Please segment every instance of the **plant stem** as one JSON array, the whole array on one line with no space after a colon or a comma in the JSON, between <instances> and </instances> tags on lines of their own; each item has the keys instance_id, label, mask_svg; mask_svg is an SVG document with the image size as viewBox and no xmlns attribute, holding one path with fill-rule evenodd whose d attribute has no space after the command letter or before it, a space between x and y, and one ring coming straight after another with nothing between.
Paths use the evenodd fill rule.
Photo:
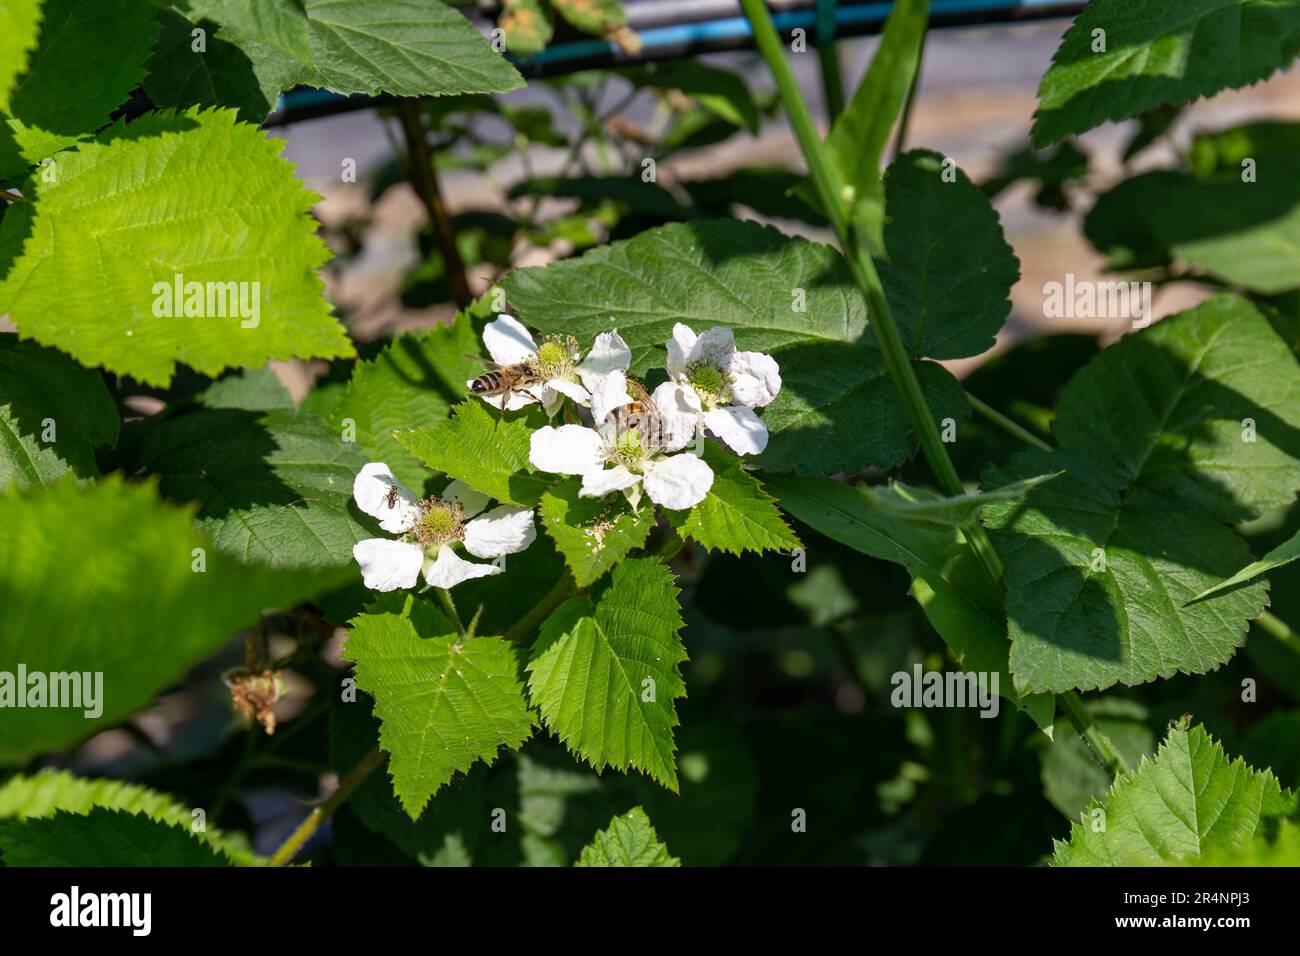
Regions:
<instances>
[{"instance_id":1,"label":"plant stem","mask_svg":"<svg viewBox=\"0 0 1300 956\"><path fill-rule=\"evenodd\" d=\"M908 93L899 122L894 143L893 156L895 161L904 150L914 104L920 80L920 75L924 57L926 41L928 35L928 31L922 35L917 53L916 66L909 85Z\"/></svg>"},{"instance_id":2,"label":"plant stem","mask_svg":"<svg viewBox=\"0 0 1300 956\"><path fill-rule=\"evenodd\" d=\"M538 604L505 632L504 638L513 642L520 641L536 630L548 616L578 590L571 574L566 570L549 592L540 600Z\"/></svg>"},{"instance_id":3,"label":"plant stem","mask_svg":"<svg viewBox=\"0 0 1300 956\"><path fill-rule=\"evenodd\" d=\"M842 185L827 157L771 19L762 0L741 0L741 5L752 27L756 45L773 73L777 88L824 208L837 233L851 273L867 301L869 314L885 363L914 429L919 436L922 450L942 491L951 497L965 493L927 403L889 307L879 276L864 244L858 242L853 225L844 205ZM1066 712L1096 756L1112 774L1126 765L1109 739L1093 724L1075 692L1058 695ZM973 520L961 526L964 537L994 585L1001 588L1002 564L983 527Z\"/></svg>"},{"instance_id":4,"label":"plant stem","mask_svg":"<svg viewBox=\"0 0 1300 956\"><path fill-rule=\"evenodd\" d=\"M434 589L443 608L461 636L466 636L466 630L462 622L448 588L435 587Z\"/></svg>"},{"instance_id":5,"label":"plant stem","mask_svg":"<svg viewBox=\"0 0 1300 956\"><path fill-rule=\"evenodd\" d=\"M314 809L311 813L276 851L266 866L275 867L288 865L302 847L319 828L339 807L343 805L366 778L384 762L384 752L377 746L364 757L323 803Z\"/></svg>"},{"instance_id":6,"label":"plant stem","mask_svg":"<svg viewBox=\"0 0 1300 956\"><path fill-rule=\"evenodd\" d=\"M741 0L741 5L750 22L757 46L773 73L778 91L809 168L810 176L838 236L851 273L867 301L869 315L885 364L911 423L920 440L921 449L942 491L952 497L965 492L942 440L937 422L931 413L886 298L877 270L864 244L857 241L854 227L844 204L843 185L827 157L770 16L762 0ZM1001 585L1001 563L981 525L972 520L961 527L978 560L995 585Z\"/></svg>"},{"instance_id":7,"label":"plant stem","mask_svg":"<svg viewBox=\"0 0 1300 956\"><path fill-rule=\"evenodd\" d=\"M816 0L817 28L816 44L820 67L828 126L832 124L844 109L844 88L835 37L835 17L837 0Z\"/></svg>"},{"instance_id":8,"label":"plant stem","mask_svg":"<svg viewBox=\"0 0 1300 956\"><path fill-rule=\"evenodd\" d=\"M1049 453L1054 450L1050 444L1032 433L1018 423L1011 419L967 391L966 398L976 412L1014 437L1038 449Z\"/></svg>"},{"instance_id":9,"label":"plant stem","mask_svg":"<svg viewBox=\"0 0 1300 956\"><path fill-rule=\"evenodd\" d=\"M411 182L429 215L443 260L454 300L459 308L466 308L472 300L464 265L457 246L454 226L445 208L439 186L434 158L425 131L417 100L403 99L396 104L409 154Z\"/></svg>"},{"instance_id":10,"label":"plant stem","mask_svg":"<svg viewBox=\"0 0 1300 956\"><path fill-rule=\"evenodd\" d=\"M1075 691L1069 691L1057 696L1063 711L1078 732L1093 756L1112 777L1129 769L1126 761L1105 733L1098 728Z\"/></svg>"}]
</instances>

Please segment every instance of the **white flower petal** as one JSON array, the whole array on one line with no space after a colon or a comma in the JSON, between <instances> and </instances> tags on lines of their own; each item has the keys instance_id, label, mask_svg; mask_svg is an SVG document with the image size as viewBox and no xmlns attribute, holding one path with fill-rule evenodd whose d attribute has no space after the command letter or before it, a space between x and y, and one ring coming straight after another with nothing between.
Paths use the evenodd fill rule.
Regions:
<instances>
[{"instance_id":1,"label":"white flower petal","mask_svg":"<svg viewBox=\"0 0 1300 956\"><path fill-rule=\"evenodd\" d=\"M688 365L703 361L721 368L725 359L735 351L734 336L731 329L720 327L715 327L701 334L696 341L688 357Z\"/></svg>"},{"instance_id":2,"label":"white flower petal","mask_svg":"<svg viewBox=\"0 0 1300 956\"><path fill-rule=\"evenodd\" d=\"M601 497L615 491L619 491L632 487L642 480L641 476L633 473L620 464L611 468L589 472L583 476L583 482L579 493L581 497Z\"/></svg>"},{"instance_id":3,"label":"white flower petal","mask_svg":"<svg viewBox=\"0 0 1300 956\"><path fill-rule=\"evenodd\" d=\"M593 388L591 378L607 375L615 371L626 371L630 364L631 350L616 330L599 334L594 341L593 347L577 368L577 372L589 389Z\"/></svg>"},{"instance_id":4,"label":"white flower petal","mask_svg":"<svg viewBox=\"0 0 1300 956\"><path fill-rule=\"evenodd\" d=\"M530 448L529 459L533 466L541 471L560 474L583 474L601 467L600 452L602 448L602 439L594 430L583 426L570 424L557 427L544 426L534 431L530 437Z\"/></svg>"},{"instance_id":5,"label":"white flower petal","mask_svg":"<svg viewBox=\"0 0 1300 956\"><path fill-rule=\"evenodd\" d=\"M493 360L500 365L509 365L523 361L538 351L532 336L524 326L510 315L502 314L484 328L483 337L484 344Z\"/></svg>"},{"instance_id":6,"label":"white flower petal","mask_svg":"<svg viewBox=\"0 0 1300 956\"><path fill-rule=\"evenodd\" d=\"M459 557L449 545L444 544L440 547L436 558L425 571L425 580L430 586L448 589L461 582L467 580L501 573L503 569L497 565L469 562Z\"/></svg>"},{"instance_id":7,"label":"white flower petal","mask_svg":"<svg viewBox=\"0 0 1300 956\"><path fill-rule=\"evenodd\" d=\"M626 377L624 372L616 370L604 376L593 377L591 392L591 406L593 422L598 426L604 423L611 411L618 407L629 404L632 400L628 390Z\"/></svg>"},{"instance_id":8,"label":"white flower petal","mask_svg":"<svg viewBox=\"0 0 1300 956\"><path fill-rule=\"evenodd\" d=\"M363 574L364 587L378 591L389 591L414 587L417 582L424 560L424 551L419 545L397 540L374 538L358 542L353 549L353 554Z\"/></svg>"},{"instance_id":9,"label":"white flower petal","mask_svg":"<svg viewBox=\"0 0 1300 956\"><path fill-rule=\"evenodd\" d=\"M419 513L416 496L396 478L386 464L381 462L372 462L364 465L354 480L354 498L358 506L364 513L380 519L380 528L391 533L402 533L411 527ZM396 488L396 495L391 494Z\"/></svg>"},{"instance_id":10,"label":"white flower petal","mask_svg":"<svg viewBox=\"0 0 1300 956\"><path fill-rule=\"evenodd\" d=\"M649 462L645 466L643 484L646 492L652 501L666 508L677 510L691 508L704 499L713 482L713 473L707 463L690 453L683 453L674 456Z\"/></svg>"},{"instance_id":11,"label":"white flower petal","mask_svg":"<svg viewBox=\"0 0 1300 956\"><path fill-rule=\"evenodd\" d=\"M501 505L467 523L463 542L467 551L476 557L493 558L525 550L537 538L532 509Z\"/></svg>"},{"instance_id":12,"label":"white flower petal","mask_svg":"<svg viewBox=\"0 0 1300 956\"><path fill-rule=\"evenodd\" d=\"M693 330L681 323L674 324L671 339L666 344L667 355L666 369L670 377L676 379L685 375L686 367L690 361L690 356L696 344L697 337Z\"/></svg>"},{"instance_id":13,"label":"white flower petal","mask_svg":"<svg viewBox=\"0 0 1300 956\"><path fill-rule=\"evenodd\" d=\"M778 363L769 355L757 352L735 352L725 358L722 367L731 379L732 396L736 403L750 407L764 407L774 400L781 388L781 380Z\"/></svg>"},{"instance_id":14,"label":"white flower petal","mask_svg":"<svg viewBox=\"0 0 1300 956\"><path fill-rule=\"evenodd\" d=\"M695 438L702 415L701 405L697 393L689 386L666 381L657 387L652 396L652 400L659 414L662 425L660 436L664 446L661 451L674 452L685 448Z\"/></svg>"},{"instance_id":15,"label":"white flower petal","mask_svg":"<svg viewBox=\"0 0 1300 956\"><path fill-rule=\"evenodd\" d=\"M704 412L704 421L708 428L733 450L742 455L761 453L766 448L768 441L768 432L765 425L752 409L744 406L728 406Z\"/></svg>"},{"instance_id":16,"label":"white flower petal","mask_svg":"<svg viewBox=\"0 0 1300 956\"><path fill-rule=\"evenodd\" d=\"M463 511L463 517L469 518L480 513L488 505L490 497L478 491L459 479L454 479L444 487L439 497L446 501L451 502L460 501Z\"/></svg>"},{"instance_id":17,"label":"white flower petal","mask_svg":"<svg viewBox=\"0 0 1300 956\"><path fill-rule=\"evenodd\" d=\"M570 398L580 405L586 407L590 401L590 395L587 389L581 384L563 379L556 378L547 381L544 387L546 391ZM544 405L547 400L544 396Z\"/></svg>"},{"instance_id":18,"label":"white flower petal","mask_svg":"<svg viewBox=\"0 0 1300 956\"><path fill-rule=\"evenodd\" d=\"M520 390L511 392L504 402L504 411L516 411L533 403L538 400L526 391ZM503 395L486 395L480 394L480 398L494 409L503 410Z\"/></svg>"}]
</instances>

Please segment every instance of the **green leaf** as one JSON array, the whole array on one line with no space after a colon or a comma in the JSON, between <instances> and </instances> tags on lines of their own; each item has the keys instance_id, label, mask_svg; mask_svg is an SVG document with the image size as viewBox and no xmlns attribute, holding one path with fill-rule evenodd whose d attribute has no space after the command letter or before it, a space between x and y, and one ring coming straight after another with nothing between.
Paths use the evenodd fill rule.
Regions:
<instances>
[{"instance_id":1,"label":"green leaf","mask_svg":"<svg viewBox=\"0 0 1300 956\"><path fill-rule=\"evenodd\" d=\"M375 712L382 722L380 745L390 754L389 769L395 792L412 820L418 818L432 795L479 760L493 762L501 746L516 750L532 733L533 724L520 677L520 660L512 644L498 636L465 638L456 634L453 625L433 606L410 595L389 596L353 621L343 655L356 665L357 685L375 698Z\"/></svg>"},{"instance_id":2,"label":"green leaf","mask_svg":"<svg viewBox=\"0 0 1300 956\"><path fill-rule=\"evenodd\" d=\"M652 63L622 71L623 75L636 87L679 91L695 100L700 106L734 126L746 128L750 133L758 133L758 108L743 78L735 72L707 65L698 61L680 60Z\"/></svg>"},{"instance_id":3,"label":"green leaf","mask_svg":"<svg viewBox=\"0 0 1300 956\"><path fill-rule=\"evenodd\" d=\"M1173 258L1222 283L1268 295L1300 287L1300 165L1294 155L1255 156L1257 181L1242 181L1242 169L1217 172L1204 180L1179 172L1157 171L1138 175L1099 197L1084 226L1090 240L1119 267L1142 266L1160 258Z\"/></svg>"},{"instance_id":4,"label":"green leaf","mask_svg":"<svg viewBox=\"0 0 1300 956\"><path fill-rule=\"evenodd\" d=\"M622 496L610 498L579 497L580 480L565 480L548 489L541 498L539 512L548 533L555 542L578 586L585 587L597 580L635 548L642 547L654 523L654 508L648 506L634 511Z\"/></svg>"},{"instance_id":5,"label":"green leaf","mask_svg":"<svg viewBox=\"0 0 1300 956\"><path fill-rule=\"evenodd\" d=\"M1260 575L1290 563L1300 557L1300 531L1264 555L1260 560L1252 562L1233 575L1197 595L1193 600L1198 601L1252 580Z\"/></svg>"},{"instance_id":6,"label":"green leaf","mask_svg":"<svg viewBox=\"0 0 1300 956\"><path fill-rule=\"evenodd\" d=\"M315 417L282 411L260 412L218 408L177 416L147 433L141 445L145 467L160 476L162 494L177 501L198 501L198 524L221 550L243 561L289 568L351 567L353 545L377 534L352 503L353 480L367 461L362 451Z\"/></svg>"},{"instance_id":7,"label":"green leaf","mask_svg":"<svg viewBox=\"0 0 1300 956\"><path fill-rule=\"evenodd\" d=\"M190 512L162 505L149 485L129 485L112 476L94 484L78 485L67 480L48 487L0 493L0 602L6 610L0 621L0 671L15 675L21 663L29 674L102 674L102 692L83 707L6 708L0 727L0 764L23 764L38 754L68 747L152 703L154 695L180 678L188 667L216 651L241 628L257 623L259 612L268 607L291 607L320 588L315 576L241 564L214 550L207 539L195 532ZM102 714L88 719L84 712L102 708ZM95 680L83 679L86 694Z\"/></svg>"},{"instance_id":8,"label":"green leaf","mask_svg":"<svg viewBox=\"0 0 1300 956\"><path fill-rule=\"evenodd\" d=\"M958 496L944 497L897 482L883 488L863 487L862 492L872 504L881 510L910 521L953 527L959 527L974 517L984 506L993 502L1010 500L1020 497L1031 489L1064 473L1062 472L1037 476L990 491L969 493Z\"/></svg>"},{"instance_id":9,"label":"green leaf","mask_svg":"<svg viewBox=\"0 0 1300 956\"><path fill-rule=\"evenodd\" d=\"M669 519L678 532L691 538L708 550L738 555L746 551L757 552L771 551L786 552L802 547L798 537L792 532L772 498L763 489L761 483L745 469L741 460L712 442L705 444L703 457L713 470L713 482L704 501L684 512L668 512Z\"/></svg>"},{"instance_id":10,"label":"green leaf","mask_svg":"<svg viewBox=\"0 0 1300 956\"><path fill-rule=\"evenodd\" d=\"M630 559L618 565L594 604L583 596L570 599L545 621L528 663L530 699L547 725L571 750L598 770L610 765L623 771L635 767L674 791L678 790L672 729L678 724L674 700L686 694L678 667L687 657L678 634L682 624L671 570L653 559Z\"/></svg>"},{"instance_id":11,"label":"green leaf","mask_svg":"<svg viewBox=\"0 0 1300 956\"><path fill-rule=\"evenodd\" d=\"M176 798L137 784L107 778L89 779L77 777L66 771L45 770L29 776L16 775L0 786L0 821L15 820L19 822L47 818L59 812L84 815L97 808L122 811L143 816L171 826L190 829L196 820L193 809L182 805ZM266 861L251 852L240 838L232 837L209 825L194 835L241 865L258 865Z\"/></svg>"},{"instance_id":12,"label":"green leaf","mask_svg":"<svg viewBox=\"0 0 1300 956\"><path fill-rule=\"evenodd\" d=\"M41 0L0 0L0 110L7 111L9 107L9 97L16 79L26 71L29 53L37 46L41 16Z\"/></svg>"},{"instance_id":13,"label":"green leaf","mask_svg":"<svg viewBox=\"0 0 1300 956\"><path fill-rule=\"evenodd\" d=\"M953 166L954 181L945 181L945 158L938 153L918 150L903 154L890 166L885 178L886 204L889 219L883 231L888 257L877 265L900 335L913 358L951 359L979 354L991 347L1011 308L1010 290L1019 277L1019 262L1004 238L999 219L988 198L961 170Z\"/></svg>"},{"instance_id":14,"label":"green leaf","mask_svg":"<svg viewBox=\"0 0 1300 956\"><path fill-rule=\"evenodd\" d=\"M0 847L5 865L13 867L208 867L233 865L232 861L186 829L139 814L97 807L82 815L59 812L50 817L18 823L0 823Z\"/></svg>"},{"instance_id":15,"label":"green leaf","mask_svg":"<svg viewBox=\"0 0 1300 956\"><path fill-rule=\"evenodd\" d=\"M518 73L459 12L436 0L189 0L191 15L208 17L296 57L303 66L295 80L339 92L415 96L505 92L524 85Z\"/></svg>"},{"instance_id":16,"label":"green leaf","mask_svg":"<svg viewBox=\"0 0 1300 956\"><path fill-rule=\"evenodd\" d=\"M553 37L554 27L550 11L541 0L504 0L503 9L497 24L505 33L507 51L520 57L528 57L542 51Z\"/></svg>"},{"instance_id":17,"label":"green leaf","mask_svg":"<svg viewBox=\"0 0 1300 956\"><path fill-rule=\"evenodd\" d=\"M516 270L502 282L512 307L523 322L544 332L568 332L584 342L615 327L633 351L633 370L641 372L664 361L663 347L676 323L683 322L698 332L717 326L735 329L739 349L771 352L780 365L783 386L776 400L763 411L771 442L757 463L766 471L796 470L802 473L852 472L868 465L889 468L902 462L915 448L915 439L879 352L864 343L867 325L866 307L837 251L751 222L716 220L667 225L547 267ZM916 370L935 416L959 418L968 413L961 388L946 370L931 363L919 363Z\"/></svg>"},{"instance_id":18,"label":"green leaf","mask_svg":"<svg viewBox=\"0 0 1300 956\"><path fill-rule=\"evenodd\" d=\"M882 158L918 67L928 16L929 0L901 0L893 5L882 32L881 43L856 92L841 114L835 120L826 140L827 151L844 186L851 190L854 219L862 223L869 250L877 256L882 251L885 195L880 175Z\"/></svg>"},{"instance_id":19,"label":"green leaf","mask_svg":"<svg viewBox=\"0 0 1300 956\"><path fill-rule=\"evenodd\" d=\"M529 506L536 504L549 482L532 468L528 458L532 429L526 416L512 415L508 417L488 410L483 402L473 399L454 406L451 418L436 425L397 433L397 440L427 466L467 483L473 488L501 502Z\"/></svg>"},{"instance_id":20,"label":"green leaf","mask_svg":"<svg viewBox=\"0 0 1300 956\"><path fill-rule=\"evenodd\" d=\"M178 362L212 376L229 366L262 366L270 358L344 357L353 354L352 346L321 294L323 284L313 271L329 257L309 213L316 197L304 189L278 154L284 142L267 138L254 126L236 123L233 111L190 111L182 115L148 114L127 126L119 125L60 160L56 182L35 181L36 201L8 213L0 223L0 247L21 242L21 253L0 288L0 303L25 337L64 349L84 364L95 365L157 385L169 383ZM177 274L187 283L213 283L212 308L202 302L204 316L164 317ZM231 289L243 294L246 308L230 300Z\"/></svg>"},{"instance_id":21,"label":"green leaf","mask_svg":"<svg viewBox=\"0 0 1300 956\"><path fill-rule=\"evenodd\" d=\"M195 396L195 402L206 408L237 409L254 412L271 411L293 411L295 407L292 397L275 372L268 368L242 370L230 374L215 382Z\"/></svg>"},{"instance_id":22,"label":"green leaf","mask_svg":"<svg viewBox=\"0 0 1300 956\"><path fill-rule=\"evenodd\" d=\"M373 360L357 363L342 399L335 408L330 420L340 429L350 420L355 426L355 440L371 461L384 461L401 481L417 491L429 474L418 458L392 434L397 430L410 430L446 419L452 405L467 396L466 382L481 373L484 367L470 356L479 354L478 338L468 317L461 315L450 326L440 325L420 332L404 334L385 347Z\"/></svg>"},{"instance_id":23,"label":"green leaf","mask_svg":"<svg viewBox=\"0 0 1300 956\"><path fill-rule=\"evenodd\" d=\"M156 107L182 109L193 106L235 108L244 122L261 123L273 109L280 91L293 85L293 77L299 68L297 62L277 50L249 37L238 37L237 43L227 38L233 31L220 30L210 21L192 22L172 9L164 8L156 13L162 27L148 64L144 87ZM193 32L197 27L206 31L205 50L195 52Z\"/></svg>"},{"instance_id":24,"label":"green leaf","mask_svg":"<svg viewBox=\"0 0 1300 956\"><path fill-rule=\"evenodd\" d=\"M1056 841L1053 865L1086 866L1168 865L1186 862L1201 856L1243 847L1270 820L1296 812L1296 794L1282 789L1270 770L1253 770L1240 757L1232 761L1200 725L1190 726L1188 717L1170 725L1169 733L1153 759L1144 759L1138 768L1117 778L1103 804L1094 799L1071 829L1069 841ZM1098 809L1104 811L1104 829L1093 826Z\"/></svg>"},{"instance_id":25,"label":"green leaf","mask_svg":"<svg viewBox=\"0 0 1300 956\"><path fill-rule=\"evenodd\" d=\"M121 105L145 75L144 65L159 27L152 21L153 6L133 0L45 0L39 43L30 56L27 70L12 89L7 108L9 132L22 157L5 154L6 148L0 144L0 176L37 163L108 123L110 114ZM0 137L6 121L0 117Z\"/></svg>"},{"instance_id":26,"label":"green leaf","mask_svg":"<svg viewBox=\"0 0 1300 956\"><path fill-rule=\"evenodd\" d=\"M1032 141L1040 148L1109 120L1121 120L1165 103L1186 103L1225 89L1248 86L1291 64L1300 50L1300 7L1289 0L1188 0L1095 0L1084 9L1066 33L1039 87ZM1093 51L1104 40L1104 49Z\"/></svg>"},{"instance_id":27,"label":"green leaf","mask_svg":"<svg viewBox=\"0 0 1300 956\"><path fill-rule=\"evenodd\" d=\"M613 819L607 829L597 833L591 844L583 848L576 867L680 867L680 860L672 856L666 846L661 842L644 810L638 806Z\"/></svg>"},{"instance_id":28,"label":"green leaf","mask_svg":"<svg viewBox=\"0 0 1300 956\"><path fill-rule=\"evenodd\" d=\"M1245 639L1248 623L1265 608L1265 588L1257 583L1188 607L1187 602L1246 563L1250 556L1243 541L1220 522L1243 520L1291 500L1300 482L1300 415L1293 398L1300 390L1300 370L1289 350L1251 303L1222 295L1122 340L1093 359L1063 390L1054 427L1062 449L1053 454L1025 453L989 475L991 486L1060 469L1067 474L1031 490L1021 499L989 505L982 514L1005 565L1012 671L1019 689L1033 691L1104 688L1117 682L1132 685L1180 673L1206 673L1228 660ZM1244 421L1255 422L1256 440L1248 441Z\"/></svg>"},{"instance_id":29,"label":"green leaf","mask_svg":"<svg viewBox=\"0 0 1300 956\"><path fill-rule=\"evenodd\" d=\"M18 340L15 336L0 333L0 486L50 483L70 471L81 479L99 476L93 449L116 443L120 424L117 409L101 377L96 371L85 369L58 351Z\"/></svg>"},{"instance_id":30,"label":"green leaf","mask_svg":"<svg viewBox=\"0 0 1300 956\"><path fill-rule=\"evenodd\" d=\"M1200 857L1187 861L1189 865L1217 867L1300 867L1300 825L1288 820L1281 823L1274 834L1266 835L1257 833L1254 839L1242 847L1214 848Z\"/></svg>"},{"instance_id":31,"label":"green leaf","mask_svg":"<svg viewBox=\"0 0 1300 956\"><path fill-rule=\"evenodd\" d=\"M902 565L912 578L911 592L960 665L968 671L999 673L998 693L1025 710L1040 727L1050 727L1055 707L1052 695L1019 695L1009 675L1005 617L1000 596L976 561L963 535L955 528L917 525L873 506L860 490L834 480L772 476L767 479L767 489L775 494L782 508L821 534L872 557Z\"/></svg>"}]
</instances>

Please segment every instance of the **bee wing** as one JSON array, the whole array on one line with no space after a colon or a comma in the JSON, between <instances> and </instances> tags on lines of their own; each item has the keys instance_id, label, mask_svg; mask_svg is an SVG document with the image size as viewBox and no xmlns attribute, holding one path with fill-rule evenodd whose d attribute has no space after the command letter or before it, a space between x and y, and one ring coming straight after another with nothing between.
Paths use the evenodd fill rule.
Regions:
<instances>
[{"instance_id":1,"label":"bee wing","mask_svg":"<svg viewBox=\"0 0 1300 956\"><path fill-rule=\"evenodd\" d=\"M482 356L465 353L462 357L476 362L482 365L489 370L499 370L505 367L501 364L491 359Z\"/></svg>"}]
</instances>

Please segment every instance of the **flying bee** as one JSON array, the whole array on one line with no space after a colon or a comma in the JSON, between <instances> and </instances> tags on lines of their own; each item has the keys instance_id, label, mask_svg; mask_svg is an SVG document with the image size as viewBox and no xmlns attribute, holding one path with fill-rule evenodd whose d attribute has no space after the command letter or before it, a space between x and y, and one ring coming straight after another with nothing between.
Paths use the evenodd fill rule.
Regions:
<instances>
[{"instance_id":1,"label":"flying bee","mask_svg":"<svg viewBox=\"0 0 1300 956\"><path fill-rule=\"evenodd\" d=\"M636 429L644 448L650 453L661 451L669 446L667 422L648 391L639 381L629 377L627 381L628 392L634 398L631 403L616 407L606 416L606 423L612 427L615 437Z\"/></svg>"},{"instance_id":2,"label":"flying bee","mask_svg":"<svg viewBox=\"0 0 1300 956\"><path fill-rule=\"evenodd\" d=\"M512 395L534 385L541 384L541 379L533 362L527 361L504 365L487 360L479 359L491 365L491 369L470 382L469 387L473 394L489 397L500 396L500 408L503 413Z\"/></svg>"}]
</instances>

